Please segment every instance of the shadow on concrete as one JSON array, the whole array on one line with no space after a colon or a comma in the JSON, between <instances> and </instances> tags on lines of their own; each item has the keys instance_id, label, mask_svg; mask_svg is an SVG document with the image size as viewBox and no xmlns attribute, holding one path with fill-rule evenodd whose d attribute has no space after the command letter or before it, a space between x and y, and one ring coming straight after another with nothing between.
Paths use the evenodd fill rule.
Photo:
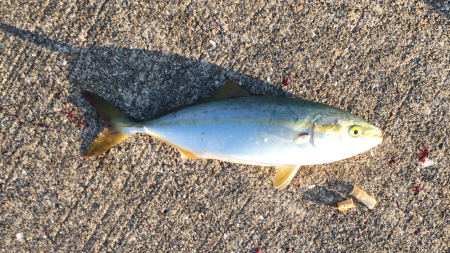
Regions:
<instances>
[{"instance_id":1,"label":"shadow on concrete","mask_svg":"<svg viewBox=\"0 0 450 253\"><path fill-rule=\"evenodd\" d=\"M314 188L310 191L303 191L301 195L303 199L321 204L321 205L332 206L337 202L339 202L349 198L349 194L353 188L353 184L347 181L343 181L337 180L339 181L327 181L327 186L319 186Z\"/></svg>"},{"instance_id":2,"label":"shadow on concrete","mask_svg":"<svg viewBox=\"0 0 450 253\"><path fill-rule=\"evenodd\" d=\"M424 3L432 10L438 11L444 18L448 20L450 17L450 2L447 0L420 0Z\"/></svg>"},{"instance_id":3,"label":"shadow on concrete","mask_svg":"<svg viewBox=\"0 0 450 253\"><path fill-rule=\"evenodd\" d=\"M284 96L289 95L279 87L275 87L266 82L251 77L204 61L156 51L115 47L95 47L81 48L44 37L39 31L31 32L6 24L0 24L1 30L16 37L65 56L67 60L67 76L72 86L80 90L89 90L103 97L117 107L137 120L146 120L159 113L182 106L190 104L213 93L224 80L233 80L241 84L254 93L263 94L270 88L270 95ZM96 136L83 130L82 150L84 150ZM78 93L72 100L78 101L85 109L90 107ZM99 118L95 115L85 115L91 118ZM50 86L53 84L40 84L40 86ZM158 83L153 83L152 80L158 80ZM98 120L92 124L99 124ZM89 108L88 112L94 112ZM7 83L12 81L7 79Z\"/></svg>"}]
</instances>

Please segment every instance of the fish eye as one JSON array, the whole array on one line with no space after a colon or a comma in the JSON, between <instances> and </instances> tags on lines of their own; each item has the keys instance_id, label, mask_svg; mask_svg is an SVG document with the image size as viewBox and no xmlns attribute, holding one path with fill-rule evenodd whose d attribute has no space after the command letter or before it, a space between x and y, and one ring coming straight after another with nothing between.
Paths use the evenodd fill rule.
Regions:
<instances>
[{"instance_id":1,"label":"fish eye","mask_svg":"<svg viewBox=\"0 0 450 253\"><path fill-rule=\"evenodd\" d=\"M360 126L356 125L354 125L349 128L349 134L353 137L357 137L361 135L362 134L362 130Z\"/></svg>"}]
</instances>

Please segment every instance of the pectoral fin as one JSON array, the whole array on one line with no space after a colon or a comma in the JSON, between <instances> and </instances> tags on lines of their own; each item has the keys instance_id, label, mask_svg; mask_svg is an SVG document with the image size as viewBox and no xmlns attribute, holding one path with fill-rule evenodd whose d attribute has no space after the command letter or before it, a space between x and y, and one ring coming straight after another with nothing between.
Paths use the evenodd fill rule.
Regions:
<instances>
[{"instance_id":1,"label":"pectoral fin","mask_svg":"<svg viewBox=\"0 0 450 253\"><path fill-rule=\"evenodd\" d=\"M309 139L309 141L314 148L315 148L314 139L314 126L315 120L314 120L311 125L306 131L307 132L299 133L294 140L294 143L300 145L306 143Z\"/></svg>"},{"instance_id":2,"label":"pectoral fin","mask_svg":"<svg viewBox=\"0 0 450 253\"><path fill-rule=\"evenodd\" d=\"M280 165L276 167L276 174L274 180L274 188L278 189L280 190L285 188L291 181L294 177L300 166L301 165Z\"/></svg>"},{"instance_id":3,"label":"pectoral fin","mask_svg":"<svg viewBox=\"0 0 450 253\"><path fill-rule=\"evenodd\" d=\"M300 145L308 141L310 138L308 133L300 133L302 134L298 134L296 139L294 141L295 144L299 144Z\"/></svg>"}]
</instances>

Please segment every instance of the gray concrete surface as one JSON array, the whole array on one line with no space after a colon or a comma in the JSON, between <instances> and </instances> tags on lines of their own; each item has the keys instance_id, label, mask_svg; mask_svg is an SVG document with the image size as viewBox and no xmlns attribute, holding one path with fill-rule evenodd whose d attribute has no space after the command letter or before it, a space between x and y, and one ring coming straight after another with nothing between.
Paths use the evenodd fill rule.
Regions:
<instances>
[{"instance_id":1,"label":"gray concrete surface","mask_svg":"<svg viewBox=\"0 0 450 253\"><path fill-rule=\"evenodd\" d=\"M423 2L415 0L381 1L158 1L45 1L35 2L2 0L0 4L0 183L0 249L4 252L254 252L319 252L448 252L450 236L449 193L449 40L449 5L445 2ZM133 136L100 157L85 160L79 156L103 128L101 119L80 94L81 89L95 92L137 119L149 118L157 113L196 101L209 95L227 78L238 82L255 93L295 97L326 103L352 112L383 128L386 133L385 141L374 150L343 161L317 166L304 166L287 190L279 191L272 189L273 168L241 165L209 160L182 160L175 149L145 135ZM380 202L372 211L358 203L356 209L340 215L331 205L346 198L353 184L359 185ZM425 142L435 165L422 169L417 153ZM416 194L410 190L420 182L423 189ZM287 86L282 85L283 78L290 78Z\"/></svg>"}]
</instances>

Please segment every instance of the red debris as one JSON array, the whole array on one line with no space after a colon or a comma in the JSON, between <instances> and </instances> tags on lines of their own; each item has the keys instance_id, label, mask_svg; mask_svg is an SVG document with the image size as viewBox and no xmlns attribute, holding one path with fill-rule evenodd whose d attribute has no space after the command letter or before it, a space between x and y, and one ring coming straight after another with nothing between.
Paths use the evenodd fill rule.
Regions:
<instances>
[{"instance_id":1,"label":"red debris","mask_svg":"<svg viewBox=\"0 0 450 253\"><path fill-rule=\"evenodd\" d=\"M299 188L301 187L300 183L296 186Z\"/></svg>"},{"instance_id":2,"label":"red debris","mask_svg":"<svg viewBox=\"0 0 450 253\"><path fill-rule=\"evenodd\" d=\"M393 117L393 113L391 111L389 114L390 117Z\"/></svg>"},{"instance_id":3,"label":"red debris","mask_svg":"<svg viewBox=\"0 0 450 253\"><path fill-rule=\"evenodd\" d=\"M418 159L423 163L425 163L426 159L431 152L434 152L432 151L431 151L425 148L425 145L427 144L424 143L421 151L418 152Z\"/></svg>"},{"instance_id":4,"label":"red debris","mask_svg":"<svg viewBox=\"0 0 450 253\"><path fill-rule=\"evenodd\" d=\"M267 17L265 16L261 17L264 19Z\"/></svg>"},{"instance_id":5,"label":"red debris","mask_svg":"<svg viewBox=\"0 0 450 253\"><path fill-rule=\"evenodd\" d=\"M70 119L73 119L73 114L71 113L67 113L67 117Z\"/></svg>"},{"instance_id":6,"label":"red debris","mask_svg":"<svg viewBox=\"0 0 450 253\"><path fill-rule=\"evenodd\" d=\"M369 224L367 223L369 222L364 222L365 225Z\"/></svg>"},{"instance_id":7,"label":"red debris","mask_svg":"<svg viewBox=\"0 0 450 253\"><path fill-rule=\"evenodd\" d=\"M395 160L391 158L390 157L388 161L390 164L394 164L395 162Z\"/></svg>"},{"instance_id":8,"label":"red debris","mask_svg":"<svg viewBox=\"0 0 450 253\"><path fill-rule=\"evenodd\" d=\"M291 248L287 247L285 249L287 253L290 249Z\"/></svg>"},{"instance_id":9,"label":"red debris","mask_svg":"<svg viewBox=\"0 0 450 253\"><path fill-rule=\"evenodd\" d=\"M292 73L291 73L287 76L290 77L291 77Z\"/></svg>"},{"instance_id":10,"label":"red debris","mask_svg":"<svg viewBox=\"0 0 450 253\"><path fill-rule=\"evenodd\" d=\"M289 81L287 77L286 79L283 79L282 84L284 86L288 85Z\"/></svg>"},{"instance_id":11,"label":"red debris","mask_svg":"<svg viewBox=\"0 0 450 253\"><path fill-rule=\"evenodd\" d=\"M298 78L298 74L296 73L295 72L295 77Z\"/></svg>"},{"instance_id":12,"label":"red debris","mask_svg":"<svg viewBox=\"0 0 450 253\"><path fill-rule=\"evenodd\" d=\"M420 228L418 229L414 232L414 235L418 235L419 234L421 229Z\"/></svg>"},{"instance_id":13,"label":"red debris","mask_svg":"<svg viewBox=\"0 0 450 253\"><path fill-rule=\"evenodd\" d=\"M257 248L259 249L255 252L257 253L261 253L261 248Z\"/></svg>"},{"instance_id":14,"label":"red debris","mask_svg":"<svg viewBox=\"0 0 450 253\"><path fill-rule=\"evenodd\" d=\"M420 185L420 183L418 183L418 184L414 186L411 190L413 193L414 191L414 196L417 196L422 189Z\"/></svg>"},{"instance_id":15,"label":"red debris","mask_svg":"<svg viewBox=\"0 0 450 253\"><path fill-rule=\"evenodd\" d=\"M36 101L39 101L41 99L37 98L36 97Z\"/></svg>"}]
</instances>

